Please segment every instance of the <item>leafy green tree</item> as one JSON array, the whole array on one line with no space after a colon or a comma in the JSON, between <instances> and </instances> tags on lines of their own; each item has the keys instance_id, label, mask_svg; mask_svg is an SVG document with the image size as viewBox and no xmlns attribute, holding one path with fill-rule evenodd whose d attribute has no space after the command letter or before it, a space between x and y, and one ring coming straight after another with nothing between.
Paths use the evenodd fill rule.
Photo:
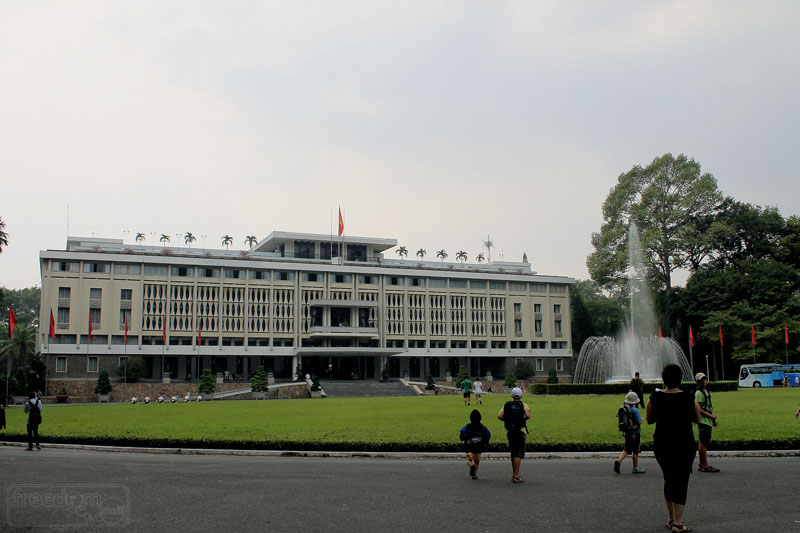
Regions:
<instances>
[{"instance_id":1,"label":"leafy green tree","mask_svg":"<svg viewBox=\"0 0 800 533\"><path fill-rule=\"evenodd\" d=\"M246 244L252 249L252 248L258 241L257 237L252 235L248 235L250 236L246 236L245 241Z\"/></svg>"},{"instance_id":2,"label":"leafy green tree","mask_svg":"<svg viewBox=\"0 0 800 533\"><path fill-rule=\"evenodd\" d=\"M448 256L447 252L443 249L438 251L437 252L436 254L439 259L440 257L440 261L444 261Z\"/></svg>"},{"instance_id":3,"label":"leafy green tree","mask_svg":"<svg viewBox=\"0 0 800 533\"><path fill-rule=\"evenodd\" d=\"M406 247L404 246L400 246L396 251L396 252L400 257L404 259L408 255L408 251Z\"/></svg>"},{"instance_id":4,"label":"leafy green tree","mask_svg":"<svg viewBox=\"0 0 800 533\"><path fill-rule=\"evenodd\" d=\"M9 385L12 395L26 395L30 392L28 384L27 374L24 367L18 367L13 378L10 379Z\"/></svg>"},{"instance_id":5,"label":"leafy green tree","mask_svg":"<svg viewBox=\"0 0 800 533\"><path fill-rule=\"evenodd\" d=\"M656 158L646 167L636 166L619 176L617 185L611 190L603 205L603 222L600 232L592 234L592 244L596 250L587 258L587 265L592 279L605 289L620 291L625 285L628 266L628 230L631 221L635 221L640 230L643 256L655 288L672 289L671 273L676 269L689 266L689 254L703 255L706 244L694 242L701 236L696 226L698 220L713 214L715 206L722 200L716 180L711 174L701 173L700 164L682 154L676 157L669 153ZM702 260L695 257L693 262L699 264Z\"/></svg>"},{"instance_id":6,"label":"leafy green tree","mask_svg":"<svg viewBox=\"0 0 800 533\"><path fill-rule=\"evenodd\" d=\"M207 394L214 393L216 388L216 384L213 376L210 369L205 368L201 374L199 386L198 391L202 394Z\"/></svg>"},{"instance_id":7,"label":"leafy green tree","mask_svg":"<svg viewBox=\"0 0 800 533\"><path fill-rule=\"evenodd\" d=\"M166 234L161 234L159 241L164 245L169 242L170 242L170 236Z\"/></svg>"},{"instance_id":8,"label":"leafy green tree","mask_svg":"<svg viewBox=\"0 0 800 533\"><path fill-rule=\"evenodd\" d=\"M32 327L26 327L17 325L15 328L11 338L0 341L0 353L7 357L11 357L11 366L14 367L24 365L28 363L30 357L34 355L35 349L35 334L36 330Z\"/></svg>"},{"instance_id":9,"label":"leafy green tree","mask_svg":"<svg viewBox=\"0 0 800 533\"><path fill-rule=\"evenodd\" d=\"M117 371L117 376L124 379L128 383L135 383L144 378L147 374L147 367L145 362L139 358L128 358L127 364L121 365Z\"/></svg>"},{"instance_id":10,"label":"leafy green tree","mask_svg":"<svg viewBox=\"0 0 800 533\"><path fill-rule=\"evenodd\" d=\"M231 244L233 244L233 239L232 237L228 235L224 235L222 238L222 244L228 249Z\"/></svg>"},{"instance_id":11,"label":"leafy green tree","mask_svg":"<svg viewBox=\"0 0 800 533\"><path fill-rule=\"evenodd\" d=\"M190 232L186 232L184 236L184 239L185 243L189 248L191 247L191 243L196 241L196 237Z\"/></svg>"},{"instance_id":12,"label":"leafy green tree","mask_svg":"<svg viewBox=\"0 0 800 533\"><path fill-rule=\"evenodd\" d=\"M548 373L547 383L550 384L558 384L559 380L556 369L555 368L551 368Z\"/></svg>"},{"instance_id":13,"label":"leafy green tree","mask_svg":"<svg viewBox=\"0 0 800 533\"><path fill-rule=\"evenodd\" d=\"M462 386L462 382L467 379L469 379L469 374L467 370L466 366L462 365L459 368L458 374L456 380L456 386L460 388Z\"/></svg>"},{"instance_id":14,"label":"leafy green tree","mask_svg":"<svg viewBox=\"0 0 800 533\"><path fill-rule=\"evenodd\" d=\"M534 377L535 373L533 368L530 362L524 359L520 359L522 360L517 361L514 367L513 373L517 380L524 381Z\"/></svg>"},{"instance_id":15,"label":"leafy green tree","mask_svg":"<svg viewBox=\"0 0 800 533\"><path fill-rule=\"evenodd\" d=\"M112 389L112 386L109 379L109 375L107 370L102 370L98 376L95 388L95 394L106 395L110 393Z\"/></svg>"},{"instance_id":16,"label":"leafy green tree","mask_svg":"<svg viewBox=\"0 0 800 533\"><path fill-rule=\"evenodd\" d=\"M29 288L17 289L0 288L0 308L3 310L0 313L0 324L8 325L8 305L13 308L17 321L17 327L23 326L28 327L37 328L39 323L40 303L40 288L34 286ZM6 334L4 338L8 338Z\"/></svg>"},{"instance_id":17,"label":"leafy green tree","mask_svg":"<svg viewBox=\"0 0 800 533\"><path fill-rule=\"evenodd\" d=\"M572 316L571 329L573 350L578 353L586 339L592 336L614 336L620 329L625 321L625 316L628 303L627 299L617 294L606 295L593 280L578 280L572 287L570 292Z\"/></svg>"},{"instance_id":18,"label":"leafy green tree","mask_svg":"<svg viewBox=\"0 0 800 533\"><path fill-rule=\"evenodd\" d=\"M461 250L456 255L456 259L464 263L467 261L468 257L467 253L465 251Z\"/></svg>"},{"instance_id":19,"label":"leafy green tree","mask_svg":"<svg viewBox=\"0 0 800 533\"><path fill-rule=\"evenodd\" d=\"M504 386L508 387L512 387L516 386L516 377L513 370L512 370L508 372L507 373L504 380Z\"/></svg>"},{"instance_id":20,"label":"leafy green tree","mask_svg":"<svg viewBox=\"0 0 800 533\"><path fill-rule=\"evenodd\" d=\"M268 389L268 377L263 366L264 365L260 365L257 370L252 380L251 385L251 390L254 392L266 392Z\"/></svg>"},{"instance_id":21,"label":"leafy green tree","mask_svg":"<svg viewBox=\"0 0 800 533\"><path fill-rule=\"evenodd\" d=\"M140 232L137 232L135 239L137 243L141 243L144 242L145 238L146 238L144 233Z\"/></svg>"}]
</instances>

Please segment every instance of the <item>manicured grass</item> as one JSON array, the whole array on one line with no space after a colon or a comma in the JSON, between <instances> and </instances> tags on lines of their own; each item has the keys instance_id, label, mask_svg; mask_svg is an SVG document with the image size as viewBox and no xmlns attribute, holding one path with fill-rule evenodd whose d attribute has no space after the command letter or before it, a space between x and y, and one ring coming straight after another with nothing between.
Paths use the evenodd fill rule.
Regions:
<instances>
[{"instance_id":1,"label":"manicured grass","mask_svg":"<svg viewBox=\"0 0 800 533\"><path fill-rule=\"evenodd\" d=\"M163 446L292 449L407 450L461 450L457 431L467 422L470 410L476 406L466 407L459 396L251 401L224 401L184 404L47 406L43 412L42 438L51 441ZM800 403L798 389L754 390L714 393L713 400L721 424L713 431L714 449L791 449L800 448L800 423L792 416ZM623 396L526 396L525 400L533 411L528 442L530 450L615 450L621 448L622 439L616 428L616 411L622 402ZM505 450L505 434L502 423L495 417L508 397L488 394L479 409L487 426L493 432L494 449ZM0 431L0 438L19 440L25 436L25 416L21 409L8 409L8 430ZM643 425L643 446L647 449L652 443L653 426Z\"/></svg>"}]
</instances>

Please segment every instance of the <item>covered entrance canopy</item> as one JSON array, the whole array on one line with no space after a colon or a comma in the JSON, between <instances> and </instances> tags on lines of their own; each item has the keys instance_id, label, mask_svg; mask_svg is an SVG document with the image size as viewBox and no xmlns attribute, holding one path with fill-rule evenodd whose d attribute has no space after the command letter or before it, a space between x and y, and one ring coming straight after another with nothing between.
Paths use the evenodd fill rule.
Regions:
<instances>
[{"instance_id":1,"label":"covered entrance canopy","mask_svg":"<svg viewBox=\"0 0 800 533\"><path fill-rule=\"evenodd\" d=\"M350 347L302 347L297 350L297 354L304 373L320 377L324 379L375 379L380 378L383 365L387 357L400 353L398 350L382 348Z\"/></svg>"}]
</instances>

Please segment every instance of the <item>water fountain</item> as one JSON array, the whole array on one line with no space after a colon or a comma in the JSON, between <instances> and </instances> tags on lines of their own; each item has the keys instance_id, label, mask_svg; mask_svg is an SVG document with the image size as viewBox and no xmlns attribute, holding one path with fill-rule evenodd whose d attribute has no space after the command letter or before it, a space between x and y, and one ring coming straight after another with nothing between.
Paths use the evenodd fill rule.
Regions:
<instances>
[{"instance_id":1,"label":"water fountain","mask_svg":"<svg viewBox=\"0 0 800 533\"><path fill-rule=\"evenodd\" d=\"M660 372L666 364L673 363L680 365L685 379L691 379L691 370L682 349L676 341L670 338L654 335L658 330L654 309L652 293L646 281L646 273L643 265L641 247L638 229L635 223L631 222L628 241L629 245L628 255L629 263L628 278L630 298L630 314L629 321L624 331L620 331L616 339L611 337L590 337L584 343L580 351L574 377L574 383L628 382L638 370L643 381L660 382Z\"/></svg>"}]
</instances>

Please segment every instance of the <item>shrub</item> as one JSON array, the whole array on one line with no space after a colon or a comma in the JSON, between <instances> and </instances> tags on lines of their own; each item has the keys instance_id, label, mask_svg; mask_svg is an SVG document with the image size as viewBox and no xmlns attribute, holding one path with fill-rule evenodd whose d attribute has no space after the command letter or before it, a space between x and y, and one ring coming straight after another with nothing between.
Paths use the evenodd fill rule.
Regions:
<instances>
[{"instance_id":1,"label":"shrub","mask_svg":"<svg viewBox=\"0 0 800 533\"><path fill-rule=\"evenodd\" d=\"M557 372L555 368L551 368L549 371L547 381L548 384L558 384L559 382Z\"/></svg>"},{"instance_id":2,"label":"shrub","mask_svg":"<svg viewBox=\"0 0 800 533\"><path fill-rule=\"evenodd\" d=\"M147 367L145 363L142 359L128 359L126 364L120 367L117 372L117 376L124 379L128 383L136 383L147 375Z\"/></svg>"},{"instance_id":3,"label":"shrub","mask_svg":"<svg viewBox=\"0 0 800 533\"><path fill-rule=\"evenodd\" d=\"M427 384L425 388L425 390L435 390L435 385L433 377L429 374L426 379L427 380Z\"/></svg>"},{"instance_id":4,"label":"shrub","mask_svg":"<svg viewBox=\"0 0 800 533\"><path fill-rule=\"evenodd\" d=\"M461 365L459 369L458 375L456 381L456 386L460 388L462 386L462 382L470 377L465 366Z\"/></svg>"},{"instance_id":5,"label":"shrub","mask_svg":"<svg viewBox=\"0 0 800 533\"><path fill-rule=\"evenodd\" d=\"M63 386L57 391L57 395L62 395L60 396L68 395L68 390Z\"/></svg>"},{"instance_id":6,"label":"shrub","mask_svg":"<svg viewBox=\"0 0 800 533\"><path fill-rule=\"evenodd\" d=\"M629 383L605 383L599 384L563 383L546 385L544 391L540 388L531 388L533 394L564 395L578 395L585 394L608 395L625 395L629 390ZM708 383L708 389L710 392L733 391L738 390L738 381L725 381ZM650 394L664 385L653 383L645 383L644 388L644 393ZM695 382L683 382L681 388L685 391L691 392L695 390L697 386Z\"/></svg>"},{"instance_id":7,"label":"shrub","mask_svg":"<svg viewBox=\"0 0 800 533\"><path fill-rule=\"evenodd\" d=\"M506 375L505 377L504 384L506 387L512 387L516 386L516 379L514 371L509 371Z\"/></svg>"},{"instance_id":8,"label":"shrub","mask_svg":"<svg viewBox=\"0 0 800 533\"><path fill-rule=\"evenodd\" d=\"M538 395L543 395L547 394L548 386L545 384L531 384L530 388L531 392L531 394Z\"/></svg>"},{"instance_id":9,"label":"shrub","mask_svg":"<svg viewBox=\"0 0 800 533\"><path fill-rule=\"evenodd\" d=\"M95 388L95 394L106 395L110 393L112 389L112 386L109 380L108 370L102 370L98 376Z\"/></svg>"},{"instance_id":10,"label":"shrub","mask_svg":"<svg viewBox=\"0 0 800 533\"><path fill-rule=\"evenodd\" d=\"M529 361L522 359L515 364L513 372L517 379L522 381L527 380L535 376L535 373Z\"/></svg>"},{"instance_id":11,"label":"shrub","mask_svg":"<svg viewBox=\"0 0 800 533\"><path fill-rule=\"evenodd\" d=\"M251 385L251 390L254 392L266 392L268 389L268 377L262 364L258 368L252 380Z\"/></svg>"},{"instance_id":12,"label":"shrub","mask_svg":"<svg viewBox=\"0 0 800 533\"><path fill-rule=\"evenodd\" d=\"M382 379L385 381L389 379L389 366L387 362L383 367L381 374Z\"/></svg>"},{"instance_id":13,"label":"shrub","mask_svg":"<svg viewBox=\"0 0 800 533\"><path fill-rule=\"evenodd\" d=\"M216 384L209 368L204 369L200 378L199 393L204 394L214 393L216 388Z\"/></svg>"},{"instance_id":14,"label":"shrub","mask_svg":"<svg viewBox=\"0 0 800 533\"><path fill-rule=\"evenodd\" d=\"M29 391L28 388L28 382L27 375L23 367L18 367L13 378L9 379L9 387L11 391L11 395L27 395Z\"/></svg>"}]
</instances>

